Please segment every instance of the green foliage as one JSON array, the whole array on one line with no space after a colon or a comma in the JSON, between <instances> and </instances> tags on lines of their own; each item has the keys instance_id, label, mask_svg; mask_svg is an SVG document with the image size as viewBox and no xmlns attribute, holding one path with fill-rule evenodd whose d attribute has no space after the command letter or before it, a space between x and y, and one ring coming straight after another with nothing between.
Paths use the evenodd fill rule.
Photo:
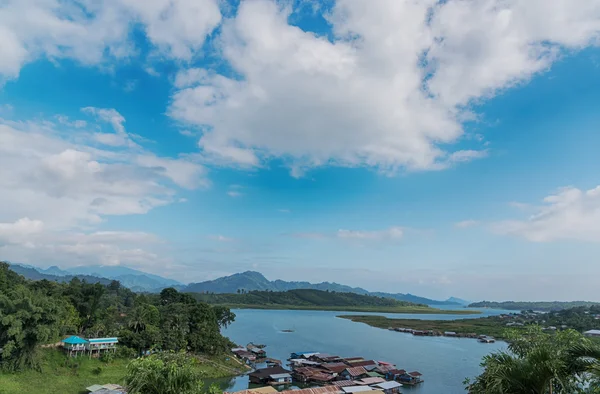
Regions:
<instances>
[{"instance_id":1,"label":"green foliage","mask_svg":"<svg viewBox=\"0 0 600 394\"><path fill-rule=\"evenodd\" d=\"M551 334L544 333L539 327L531 326L525 334L518 332L509 332L507 336L509 343L508 351L495 352L485 356L482 362L483 373L472 381L466 380L469 392L473 394L565 394L591 392L597 387L600 375L596 374L600 366L600 348L574 330L566 330Z\"/></svg>"},{"instance_id":2,"label":"green foliage","mask_svg":"<svg viewBox=\"0 0 600 394\"><path fill-rule=\"evenodd\" d=\"M235 294L214 294L192 293L193 297L199 300L210 304L223 305L250 305L254 306L275 305L317 307L321 306L330 307L345 307L349 306L358 307L387 307L392 308L396 307L413 306L427 307L427 305L410 303L405 301L400 301L388 298L348 293L325 291L309 289L298 289L283 292L263 291L258 291L242 292Z\"/></svg>"},{"instance_id":3,"label":"green foliage","mask_svg":"<svg viewBox=\"0 0 600 394\"><path fill-rule=\"evenodd\" d=\"M97 283L91 284L74 277L69 283L57 283L46 280L29 281L12 271L8 264L0 262L0 348L4 350L0 355L0 368L11 371L39 367L37 356L39 345L58 341L66 335L79 335L91 337L118 336L120 344L127 349L119 352L119 357L139 355L152 349L188 350L210 354L216 354L227 351L231 346L230 340L220 335L220 328L232 322L235 316L228 308L214 308L205 303L196 301L191 295L179 293L174 289L166 289L159 295L137 295L113 280L107 286ZM108 363L113 360L113 353L103 355Z\"/></svg>"},{"instance_id":4,"label":"green foliage","mask_svg":"<svg viewBox=\"0 0 600 394\"><path fill-rule=\"evenodd\" d=\"M102 353L99 360L105 363L110 363L114 361L116 357L115 352L114 354L111 350L110 352L106 352Z\"/></svg>"},{"instance_id":5,"label":"green foliage","mask_svg":"<svg viewBox=\"0 0 600 394\"><path fill-rule=\"evenodd\" d=\"M469 305L469 307L480 308L484 307L496 309L503 309L520 311L524 310L545 311L554 311L584 306L585 307L589 307L594 305L598 306L598 303L583 301L562 302L558 301L546 302L519 302L511 301L501 302L481 301Z\"/></svg>"},{"instance_id":6,"label":"green foliage","mask_svg":"<svg viewBox=\"0 0 600 394\"><path fill-rule=\"evenodd\" d=\"M167 352L133 360L127 367L127 373L125 380L129 394L199 394L203 392L203 388L202 375L196 366L197 362L195 359L188 357L183 353Z\"/></svg>"}]
</instances>

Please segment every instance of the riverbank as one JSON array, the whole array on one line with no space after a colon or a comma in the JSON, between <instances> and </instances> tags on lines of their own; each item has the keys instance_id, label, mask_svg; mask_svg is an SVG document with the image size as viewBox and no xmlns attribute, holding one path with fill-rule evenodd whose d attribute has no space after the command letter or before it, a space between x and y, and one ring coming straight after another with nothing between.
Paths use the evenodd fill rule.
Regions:
<instances>
[{"instance_id":1,"label":"riverbank","mask_svg":"<svg viewBox=\"0 0 600 394\"><path fill-rule=\"evenodd\" d=\"M41 353L42 360L41 371L28 370L15 373L0 373L0 394L7 394L78 394L86 392L85 388L95 384L106 384L110 383L122 385L126 372L126 367L130 360L126 359L116 359L108 363L85 357L66 357L61 351L53 349L44 349ZM226 356L196 356L199 361L198 368L206 378L226 378L248 372L247 367L243 365L232 355Z\"/></svg>"},{"instance_id":2,"label":"riverbank","mask_svg":"<svg viewBox=\"0 0 600 394\"><path fill-rule=\"evenodd\" d=\"M397 319L388 318L383 316L361 315L341 315L336 317L350 320L354 322L363 323L373 327L385 329L408 328L415 330L427 331L432 330L440 333L449 332L453 332L460 336L465 336L469 334L475 334L474 337L481 335L491 336L499 339L503 338L506 328L505 324L492 317L472 319L442 320Z\"/></svg>"},{"instance_id":3,"label":"riverbank","mask_svg":"<svg viewBox=\"0 0 600 394\"><path fill-rule=\"evenodd\" d=\"M214 306L220 306L232 309L246 309L269 310L307 310L312 311L357 312L386 313L413 314L441 314L464 315L480 314L480 311L468 310L445 310L429 307L417 307L411 306L389 307L359 306L307 306L287 305L275 304L263 305L241 304L211 304Z\"/></svg>"}]
</instances>

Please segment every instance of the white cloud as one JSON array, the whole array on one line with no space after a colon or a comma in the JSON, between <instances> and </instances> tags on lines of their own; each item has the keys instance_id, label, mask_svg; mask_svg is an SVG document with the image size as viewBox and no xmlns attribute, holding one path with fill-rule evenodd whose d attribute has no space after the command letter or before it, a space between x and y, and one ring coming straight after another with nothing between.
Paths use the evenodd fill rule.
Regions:
<instances>
[{"instance_id":1,"label":"white cloud","mask_svg":"<svg viewBox=\"0 0 600 394\"><path fill-rule=\"evenodd\" d=\"M221 235L215 235L208 237L211 239L220 242L231 242L235 240L232 238Z\"/></svg>"},{"instance_id":2,"label":"white cloud","mask_svg":"<svg viewBox=\"0 0 600 394\"><path fill-rule=\"evenodd\" d=\"M542 205L528 207L535 212L527 218L519 220L509 220L492 224L492 229L499 233L521 237L533 242L547 242L559 240L575 240L591 242L600 242L600 185L592 189L583 190L572 187L566 187L559 190L556 194L545 197Z\"/></svg>"},{"instance_id":3,"label":"white cloud","mask_svg":"<svg viewBox=\"0 0 600 394\"><path fill-rule=\"evenodd\" d=\"M115 59L122 59L138 54L131 36L132 27L140 26L153 46L157 56L187 61L201 48L207 35L220 24L221 18L217 0L111 0L105 1L73 0L69 1L53 0L5 0L0 10L0 77L11 78L17 77L23 65L40 57L52 59L72 58L86 65L106 64Z\"/></svg>"},{"instance_id":4,"label":"white cloud","mask_svg":"<svg viewBox=\"0 0 600 394\"><path fill-rule=\"evenodd\" d=\"M192 189L206 184L205 169L200 165L187 158L174 158L158 157L140 147L116 150L96 147L93 133L66 125L49 122L11 122L0 119L0 187L4 191L0 196L0 217L15 220L25 217L42 221L48 226L72 226L79 223L96 223L105 215L143 214L155 207L174 202L177 190L170 185ZM122 126L124 119L118 117L115 126L124 136L128 135Z\"/></svg>"},{"instance_id":5,"label":"white cloud","mask_svg":"<svg viewBox=\"0 0 600 394\"><path fill-rule=\"evenodd\" d=\"M465 220L463 221L462 221L455 223L455 227L458 228L467 228L471 227L476 226L479 224L479 221L473 220Z\"/></svg>"},{"instance_id":6,"label":"white cloud","mask_svg":"<svg viewBox=\"0 0 600 394\"><path fill-rule=\"evenodd\" d=\"M243 193L233 190L231 190L227 192L227 195L233 198L239 197L243 196Z\"/></svg>"},{"instance_id":7,"label":"white cloud","mask_svg":"<svg viewBox=\"0 0 600 394\"><path fill-rule=\"evenodd\" d=\"M373 231L366 231L346 230L342 229L338 230L336 235L338 238L345 239L370 240L394 240L401 239L404 235L404 229L400 227L391 227L385 230Z\"/></svg>"},{"instance_id":8,"label":"white cloud","mask_svg":"<svg viewBox=\"0 0 600 394\"><path fill-rule=\"evenodd\" d=\"M600 30L600 4L595 0L581 0L575 8L569 0L402 1L394 0L371 2L338 0L328 17L333 26L334 40L319 36L289 24L290 9L265 0L241 3L236 16L223 23L219 51L238 76L230 78L211 69L192 68L182 71L175 80L176 91L169 114L177 120L204 131L199 143L203 153L214 161L247 166L259 166L275 156L284 159L296 176L313 167L327 165L375 167L385 172L394 172L402 168L412 170L442 169L451 165L485 157L488 153L483 140L470 139L468 148L452 148L465 134L461 123L473 117L469 105L527 80L537 73L546 70L564 50L577 50L594 43Z\"/></svg>"}]
</instances>

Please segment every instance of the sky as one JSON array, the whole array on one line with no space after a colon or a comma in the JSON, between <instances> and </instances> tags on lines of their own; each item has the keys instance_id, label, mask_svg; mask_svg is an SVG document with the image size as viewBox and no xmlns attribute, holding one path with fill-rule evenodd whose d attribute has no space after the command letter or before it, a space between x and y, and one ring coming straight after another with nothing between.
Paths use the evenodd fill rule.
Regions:
<instances>
[{"instance_id":1,"label":"sky","mask_svg":"<svg viewBox=\"0 0 600 394\"><path fill-rule=\"evenodd\" d=\"M3 0L0 9L0 259L39 266L122 265L189 283L249 270L259 271L270 279L338 282L375 291L411 293L438 299L454 296L472 300L599 300L600 237L600 2L593 0L487 0L339 0L335 1L117 0Z\"/></svg>"}]
</instances>

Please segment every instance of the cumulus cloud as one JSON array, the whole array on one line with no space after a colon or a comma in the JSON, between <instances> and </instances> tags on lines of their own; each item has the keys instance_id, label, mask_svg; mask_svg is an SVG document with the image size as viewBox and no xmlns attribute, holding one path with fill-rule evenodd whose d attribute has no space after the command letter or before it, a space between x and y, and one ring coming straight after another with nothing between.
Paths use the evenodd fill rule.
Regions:
<instances>
[{"instance_id":1,"label":"cumulus cloud","mask_svg":"<svg viewBox=\"0 0 600 394\"><path fill-rule=\"evenodd\" d=\"M547 242L559 240L575 240L591 242L600 242L600 186L587 190L583 190L572 187L566 187L559 190L556 194L545 197L540 205L529 207L534 213L527 218L519 220L510 220L494 223L491 228L498 233L521 237L533 242Z\"/></svg>"},{"instance_id":2,"label":"cumulus cloud","mask_svg":"<svg viewBox=\"0 0 600 394\"><path fill-rule=\"evenodd\" d=\"M158 56L187 61L203 46L206 37L222 20L217 0L154 0L150 1L126 0L91 1L87 0L8 0L3 2L0 12L0 76L7 78L17 77L23 65L41 57L52 59L72 58L86 65L104 64L111 60L128 58L138 53L130 34L134 27L140 26Z\"/></svg>"},{"instance_id":3,"label":"cumulus cloud","mask_svg":"<svg viewBox=\"0 0 600 394\"><path fill-rule=\"evenodd\" d=\"M93 231L95 225L113 215L144 214L157 207L177 202L180 189L193 189L207 184L204 167L187 157L160 157L138 145L116 148L98 143L95 133L61 115L48 120L33 122L23 122L0 119L0 248L3 258L19 261L30 260L48 261L47 255L65 259L60 264L80 263L84 260L115 264L124 261L139 264L143 260L156 263L161 257L146 247L159 242L152 234L127 232ZM125 119L114 109L94 109L93 113L103 120L111 122L119 135L129 138L124 126ZM96 125L89 125L94 130Z\"/></svg>"},{"instance_id":4,"label":"cumulus cloud","mask_svg":"<svg viewBox=\"0 0 600 394\"><path fill-rule=\"evenodd\" d=\"M475 118L468 106L520 83L545 70L566 50L576 50L597 42L600 25L600 4L595 0L581 0L575 8L569 0L400 1L394 0L373 2L338 0L326 15L333 29L333 39L305 31L289 23L292 9L266 0L241 3L236 15L222 24L219 52L235 72L235 79L210 68L192 68L181 71L175 80L176 91L169 112L172 117L203 132L199 144L205 156L233 164L256 167L274 157L282 158L296 175L313 167L326 165L375 167L385 172L440 169L484 157L488 154L485 142L471 139L467 147L455 148L464 135L463 121Z\"/></svg>"}]
</instances>

